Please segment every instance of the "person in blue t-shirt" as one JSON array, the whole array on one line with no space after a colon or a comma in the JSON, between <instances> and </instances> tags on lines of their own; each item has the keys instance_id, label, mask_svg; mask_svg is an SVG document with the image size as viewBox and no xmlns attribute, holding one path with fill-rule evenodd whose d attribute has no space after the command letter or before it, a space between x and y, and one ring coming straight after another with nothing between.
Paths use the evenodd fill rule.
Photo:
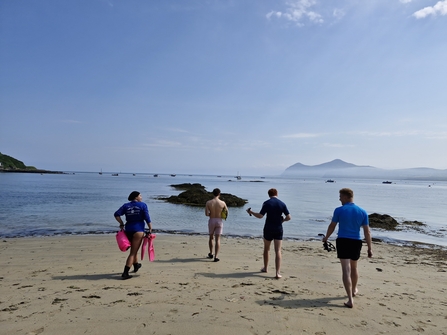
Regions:
<instances>
[{"instance_id":1,"label":"person in blue t-shirt","mask_svg":"<svg viewBox=\"0 0 447 335\"><path fill-rule=\"evenodd\" d=\"M368 215L365 210L354 204L354 194L352 190L348 188L344 188L339 191L339 199L342 204L342 206L335 209L331 222L328 227L327 232L322 242L326 242L335 229L338 222L339 224L338 235L336 240L337 256L341 262L343 283L349 300L343 304L350 309L354 306L353 298L358 292L357 286L359 275L358 276L357 261L359 260L362 246L362 241L360 235L360 228L363 228L364 235L368 248L368 257L372 257L372 240L369 225Z\"/></svg>"},{"instance_id":2,"label":"person in blue t-shirt","mask_svg":"<svg viewBox=\"0 0 447 335\"><path fill-rule=\"evenodd\" d=\"M150 234L152 231L152 227L147 205L142 200L141 192L133 191L128 198L129 202L122 205L114 214L115 219L120 223L120 229L124 229L127 237L131 244L130 252L128 257L126 263L122 276L123 279L128 279L133 277L129 273L130 268L133 264L134 272L137 272L142 265L138 261L137 254L143 240L144 234L145 222L147 223ZM120 216L125 215L126 219L126 223L125 225Z\"/></svg>"},{"instance_id":3,"label":"person in blue t-shirt","mask_svg":"<svg viewBox=\"0 0 447 335\"><path fill-rule=\"evenodd\" d=\"M272 240L274 241L275 255L276 279L281 278L280 270L282 257L281 250L283 235L283 222L291 220L290 214L285 203L277 198L278 194L276 189L273 188L267 191L270 199L264 202L260 212L258 213L253 212L250 207L247 209L247 213L261 219L267 214L263 231L264 245L264 250L263 254L264 266L261 270L261 272L267 272L267 270L269 259L269 252Z\"/></svg>"}]
</instances>

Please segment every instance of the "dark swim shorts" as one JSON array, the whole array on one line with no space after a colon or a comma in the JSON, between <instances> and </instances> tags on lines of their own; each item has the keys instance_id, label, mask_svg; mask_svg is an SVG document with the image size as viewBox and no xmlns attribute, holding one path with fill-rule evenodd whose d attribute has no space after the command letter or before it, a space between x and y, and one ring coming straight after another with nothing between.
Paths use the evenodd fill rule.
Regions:
<instances>
[{"instance_id":1,"label":"dark swim shorts","mask_svg":"<svg viewBox=\"0 0 447 335\"><path fill-rule=\"evenodd\" d=\"M354 261L357 261L360 257L361 250L362 246L362 241L360 240L345 238L337 238L336 241L337 257L340 259L350 259Z\"/></svg>"},{"instance_id":2,"label":"dark swim shorts","mask_svg":"<svg viewBox=\"0 0 447 335\"><path fill-rule=\"evenodd\" d=\"M137 232L131 231L125 231L125 233L130 243L131 241L132 243L133 237L133 235Z\"/></svg>"},{"instance_id":3,"label":"dark swim shorts","mask_svg":"<svg viewBox=\"0 0 447 335\"><path fill-rule=\"evenodd\" d=\"M274 231L264 230L263 235L264 239L268 241L277 240L282 240L283 238L283 231Z\"/></svg>"}]
</instances>

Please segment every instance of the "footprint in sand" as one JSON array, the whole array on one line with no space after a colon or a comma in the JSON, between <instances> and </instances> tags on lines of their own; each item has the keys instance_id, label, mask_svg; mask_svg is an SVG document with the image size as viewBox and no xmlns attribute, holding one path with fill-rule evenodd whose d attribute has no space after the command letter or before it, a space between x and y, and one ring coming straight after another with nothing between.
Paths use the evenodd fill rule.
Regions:
<instances>
[{"instance_id":1,"label":"footprint in sand","mask_svg":"<svg viewBox=\"0 0 447 335\"><path fill-rule=\"evenodd\" d=\"M44 327L43 327L41 328L40 328L31 332L27 333L27 335L35 335L40 334L44 332Z\"/></svg>"}]
</instances>

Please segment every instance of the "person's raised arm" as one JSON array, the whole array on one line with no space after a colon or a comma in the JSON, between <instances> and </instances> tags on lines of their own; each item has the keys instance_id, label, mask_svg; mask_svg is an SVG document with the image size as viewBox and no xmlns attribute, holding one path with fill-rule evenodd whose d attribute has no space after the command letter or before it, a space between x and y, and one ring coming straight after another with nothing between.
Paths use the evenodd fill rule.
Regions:
<instances>
[{"instance_id":1,"label":"person's raised arm","mask_svg":"<svg viewBox=\"0 0 447 335\"><path fill-rule=\"evenodd\" d=\"M257 218L262 219L264 215L259 213L254 212L250 209L252 208L249 208L246 210L249 215L252 215L256 217Z\"/></svg>"}]
</instances>

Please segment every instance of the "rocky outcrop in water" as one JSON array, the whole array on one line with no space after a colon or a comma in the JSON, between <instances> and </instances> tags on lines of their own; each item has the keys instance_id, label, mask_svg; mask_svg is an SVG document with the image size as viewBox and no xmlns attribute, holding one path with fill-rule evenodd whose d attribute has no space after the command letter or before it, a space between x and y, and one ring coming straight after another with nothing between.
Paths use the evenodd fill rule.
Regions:
<instances>
[{"instance_id":1,"label":"rocky outcrop in water","mask_svg":"<svg viewBox=\"0 0 447 335\"><path fill-rule=\"evenodd\" d=\"M198 183L192 184L188 183L172 185L170 186L176 189L185 190L177 196L163 197L159 197L158 199L166 201L170 203L177 204L182 204L192 206L199 206L204 207L207 201L213 199L213 193L206 191L205 187ZM231 194L225 193L221 193L220 198L222 200L226 203L228 207L241 207L245 205L248 201Z\"/></svg>"},{"instance_id":2,"label":"rocky outcrop in water","mask_svg":"<svg viewBox=\"0 0 447 335\"><path fill-rule=\"evenodd\" d=\"M371 228L378 228L386 230L401 230L403 226L410 227L416 230L420 227L425 225L424 223L417 221L405 221L400 224L392 217L390 215L384 214L373 213L373 214L368 215L369 220L369 224Z\"/></svg>"}]
</instances>

